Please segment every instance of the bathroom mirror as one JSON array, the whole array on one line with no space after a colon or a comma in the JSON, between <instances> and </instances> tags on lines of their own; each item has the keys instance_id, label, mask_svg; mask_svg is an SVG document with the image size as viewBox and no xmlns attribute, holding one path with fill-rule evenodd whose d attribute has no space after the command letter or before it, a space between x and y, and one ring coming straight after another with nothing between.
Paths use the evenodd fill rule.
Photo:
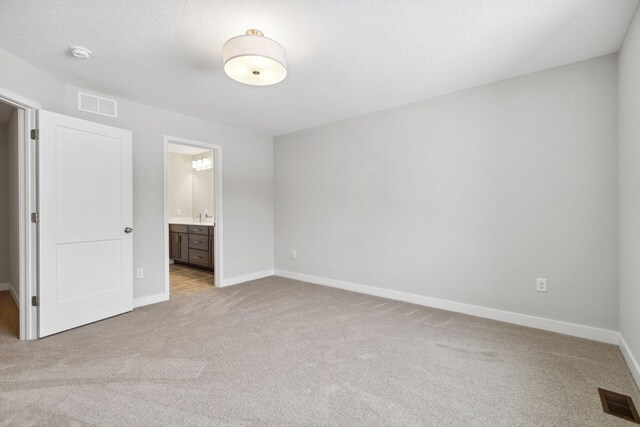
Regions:
<instances>
[{"instance_id":1,"label":"bathroom mirror","mask_svg":"<svg viewBox=\"0 0 640 427\"><path fill-rule=\"evenodd\" d=\"M213 152L194 147L169 143L168 162L168 187L169 217L179 219L198 219L202 218L202 222L213 222L214 204L214 163Z\"/></svg>"},{"instance_id":2,"label":"bathroom mirror","mask_svg":"<svg viewBox=\"0 0 640 427\"><path fill-rule=\"evenodd\" d=\"M203 217L212 215L214 211L213 183L214 179L213 167L202 169L194 169L193 174L192 186L193 208L194 216L197 216L201 213ZM207 152L210 156L213 152Z\"/></svg>"}]
</instances>

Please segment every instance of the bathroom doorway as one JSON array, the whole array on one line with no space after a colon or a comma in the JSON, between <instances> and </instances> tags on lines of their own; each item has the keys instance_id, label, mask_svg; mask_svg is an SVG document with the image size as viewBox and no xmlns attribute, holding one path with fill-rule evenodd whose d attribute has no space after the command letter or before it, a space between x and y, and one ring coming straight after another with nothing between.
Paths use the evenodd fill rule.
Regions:
<instances>
[{"instance_id":1,"label":"bathroom doorway","mask_svg":"<svg viewBox=\"0 0 640 427\"><path fill-rule=\"evenodd\" d=\"M167 298L187 295L209 290L221 284L221 212L222 177L221 168L221 146L172 137L165 137L165 260L166 264L165 292Z\"/></svg>"}]
</instances>

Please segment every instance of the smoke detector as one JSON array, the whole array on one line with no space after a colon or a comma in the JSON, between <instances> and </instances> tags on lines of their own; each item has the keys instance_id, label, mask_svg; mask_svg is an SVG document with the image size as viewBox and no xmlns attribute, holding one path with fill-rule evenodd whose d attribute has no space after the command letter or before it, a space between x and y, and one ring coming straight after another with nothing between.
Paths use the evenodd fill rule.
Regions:
<instances>
[{"instance_id":1,"label":"smoke detector","mask_svg":"<svg viewBox=\"0 0 640 427\"><path fill-rule=\"evenodd\" d=\"M92 53L89 49L83 47L77 46L70 46L70 51L73 56L77 58L83 59L87 59L91 57Z\"/></svg>"}]
</instances>

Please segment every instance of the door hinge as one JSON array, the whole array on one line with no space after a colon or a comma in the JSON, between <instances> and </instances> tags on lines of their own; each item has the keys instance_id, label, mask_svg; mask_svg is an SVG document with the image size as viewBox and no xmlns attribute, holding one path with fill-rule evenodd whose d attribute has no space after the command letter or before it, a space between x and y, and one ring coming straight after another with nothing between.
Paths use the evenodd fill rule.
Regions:
<instances>
[{"instance_id":1,"label":"door hinge","mask_svg":"<svg viewBox=\"0 0 640 427\"><path fill-rule=\"evenodd\" d=\"M30 135L31 133L31 139L34 140L38 140L39 138L39 129L32 129Z\"/></svg>"},{"instance_id":2,"label":"door hinge","mask_svg":"<svg viewBox=\"0 0 640 427\"><path fill-rule=\"evenodd\" d=\"M37 296L32 296L31 303L31 305L36 307L39 306L39 301Z\"/></svg>"},{"instance_id":3,"label":"door hinge","mask_svg":"<svg viewBox=\"0 0 640 427\"><path fill-rule=\"evenodd\" d=\"M41 221L40 220L39 212L33 212L31 215L31 222L35 224L37 224Z\"/></svg>"}]
</instances>

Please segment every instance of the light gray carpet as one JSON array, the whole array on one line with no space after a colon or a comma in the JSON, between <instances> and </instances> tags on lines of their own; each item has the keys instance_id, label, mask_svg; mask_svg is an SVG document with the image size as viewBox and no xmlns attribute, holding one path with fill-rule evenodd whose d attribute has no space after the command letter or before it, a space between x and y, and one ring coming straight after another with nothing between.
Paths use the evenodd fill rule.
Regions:
<instances>
[{"instance_id":1,"label":"light gray carpet","mask_svg":"<svg viewBox=\"0 0 640 427\"><path fill-rule=\"evenodd\" d=\"M603 413L596 387L600 386L631 395L638 405L640 396L620 353L614 346L275 277L226 288L207 290L197 294L176 297L168 302L142 308L127 314L34 342L21 342L5 336L0 337L0 425L435 425L439 426L502 425L632 426L628 422Z\"/></svg>"}]
</instances>

